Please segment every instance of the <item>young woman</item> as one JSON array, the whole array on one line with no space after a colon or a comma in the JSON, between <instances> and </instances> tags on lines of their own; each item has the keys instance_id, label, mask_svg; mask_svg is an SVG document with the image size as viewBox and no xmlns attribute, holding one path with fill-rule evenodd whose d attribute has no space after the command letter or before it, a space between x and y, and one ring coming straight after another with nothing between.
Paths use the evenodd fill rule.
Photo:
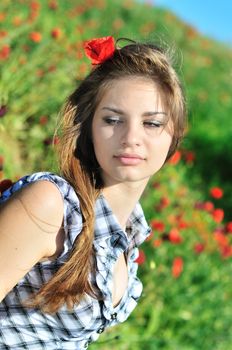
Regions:
<instances>
[{"instance_id":1,"label":"young woman","mask_svg":"<svg viewBox=\"0 0 232 350\"><path fill-rule=\"evenodd\" d=\"M166 53L155 45L132 42L120 48L112 37L89 40L85 45L85 53L92 59L93 69L68 99L63 112L62 129L59 146L61 176L46 171L25 176L3 193L0 199L0 349L68 349L84 349L108 327L126 320L136 305L142 290L141 282L136 278L138 247L150 233L139 200L150 177L157 172L174 152L183 135L185 127L185 103L180 83Z\"/></svg>"}]
</instances>

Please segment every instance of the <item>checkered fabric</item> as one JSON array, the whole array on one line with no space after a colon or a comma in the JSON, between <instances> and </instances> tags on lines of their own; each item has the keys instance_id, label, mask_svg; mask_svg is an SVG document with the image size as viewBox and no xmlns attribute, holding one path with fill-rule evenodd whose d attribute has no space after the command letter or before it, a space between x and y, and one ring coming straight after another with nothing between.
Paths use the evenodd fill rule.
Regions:
<instances>
[{"instance_id":1,"label":"checkered fabric","mask_svg":"<svg viewBox=\"0 0 232 350\"><path fill-rule=\"evenodd\" d=\"M0 198L0 204L5 201L16 191L26 186L30 183L41 180L48 180L55 184L61 193L64 204L64 228L66 236L62 253L53 261L45 261L37 263L18 283L0 304L0 349L6 349L51 350L55 349L74 350L86 349L91 342L97 339L104 329L126 320L136 305L142 291L142 285L137 276L137 264L135 260L138 255L138 247L150 233L150 229L147 224L140 203L136 204L135 208L128 221L127 229L123 231L102 193L96 201L95 210L95 238L93 244L96 255L97 271L96 276L90 276L91 280L97 285L104 297L102 301L97 300L87 295L70 313L65 305L56 313L52 315L44 313L37 309L25 308L22 303L33 292L38 291L43 284L50 279L60 266L67 260L76 238L82 229L82 217L78 199L74 190L66 180L59 176L48 172L40 172L25 176L18 181L9 189L4 192ZM113 308L112 300L113 272L114 264L122 252L126 252L128 259L128 270L129 274L128 287L119 304Z\"/></svg>"}]
</instances>

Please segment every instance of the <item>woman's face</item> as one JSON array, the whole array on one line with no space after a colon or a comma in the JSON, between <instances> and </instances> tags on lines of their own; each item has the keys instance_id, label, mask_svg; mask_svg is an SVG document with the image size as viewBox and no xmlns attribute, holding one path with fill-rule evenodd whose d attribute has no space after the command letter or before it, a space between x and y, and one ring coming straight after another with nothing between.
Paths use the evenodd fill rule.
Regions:
<instances>
[{"instance_id":1,"label":"woman's face","mask_svg":"<svg viewBox=\"0 0 232 350\"><path fill-rule=\"evenodd\" d=\"M150 177L160 169L164 163L172 140L172 135L170 122L166 124L167 116L161 104L158 91L154 84L151 80L138 77L124 78L112 82L104 94L97 107L93 118L92 127L92 139L96 157L100 166L102 178L105 186L109 186L124 182L146 184Z\"/></svg>"}]
</instances>

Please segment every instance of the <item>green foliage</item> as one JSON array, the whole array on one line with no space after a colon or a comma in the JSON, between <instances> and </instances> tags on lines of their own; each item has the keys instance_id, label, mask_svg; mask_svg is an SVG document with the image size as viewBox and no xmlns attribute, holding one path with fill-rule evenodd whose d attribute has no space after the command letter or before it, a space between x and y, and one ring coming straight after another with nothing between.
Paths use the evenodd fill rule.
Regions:
<instances>
[{"instance_id":1,"label":"green foliage","mask_svg":"<svg viewBox=\"0 0 232 350\"><path fill-rule=\"evenodd\" d=\"M22 0L18 1L2 0L0 7L0 180L7 176L14 180L25 173L42 170L57 170L52 139L59 112L66 98L91 68L90 62L83 54L83 41L90 38L110 35L135 39L155 41L175 50L174 63L187 93L187 102L190 120L188 133L181 150L152 181L143 198L143 204L147 217L153 228L153 236L142 247L145 261L141 266L139 272L145 286L143 296L138 307L131 316L129 321L107 332L92 348L126 350L132 349L199 350L230 350L232 338L231 326L231 290L230 285L232 248L230 235L232 227L222 219L224 208L226 221L231 220L232 199L231 192L232 159L230 150L232 101L231 66L232 53L230 49L199 35L195 29L184 23L167 11L132 1L106 0L49 0ZM225 192L221 199L209 197L209 189L218 185Z\"/></svg>"}]
</instances>

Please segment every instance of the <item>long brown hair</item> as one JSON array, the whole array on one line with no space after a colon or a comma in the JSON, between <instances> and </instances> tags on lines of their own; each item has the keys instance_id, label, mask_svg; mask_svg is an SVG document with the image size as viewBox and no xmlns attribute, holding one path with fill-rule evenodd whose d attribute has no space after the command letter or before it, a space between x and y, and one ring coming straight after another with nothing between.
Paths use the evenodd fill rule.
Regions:
<instances>
[{"instance_id":1,"label":"long brown hair","mask_svg":"<svg viewBox=\"0 0 232 350\"><path fill-rule=\"evenodd\" d=\"M162 49L151 44L131 42L127 45L121 48L117 46L113 56L95 67L68 98L64 107L60 127L60 136L59 151L60 171L62 175L74 188L79 198L84 222L83 228L75 243L68 260L57 272L40 290L32 301L32 306L40 307L44 312L55 312L65 303L71 308L82 299L86 293L99 299L99 294L91 285L89 279L90 272L95 273L93 245L94 233L94 208L95 202L103 185L91 138L91 128L93 116L106 88L110 88L110 84L119 79L134 76L144 77L152 80L159 89L164 107L173 124L173 136L167 159L174 153L185 131L185 102L180 82L168 56Z\"/></svg>"}]
</instances>

